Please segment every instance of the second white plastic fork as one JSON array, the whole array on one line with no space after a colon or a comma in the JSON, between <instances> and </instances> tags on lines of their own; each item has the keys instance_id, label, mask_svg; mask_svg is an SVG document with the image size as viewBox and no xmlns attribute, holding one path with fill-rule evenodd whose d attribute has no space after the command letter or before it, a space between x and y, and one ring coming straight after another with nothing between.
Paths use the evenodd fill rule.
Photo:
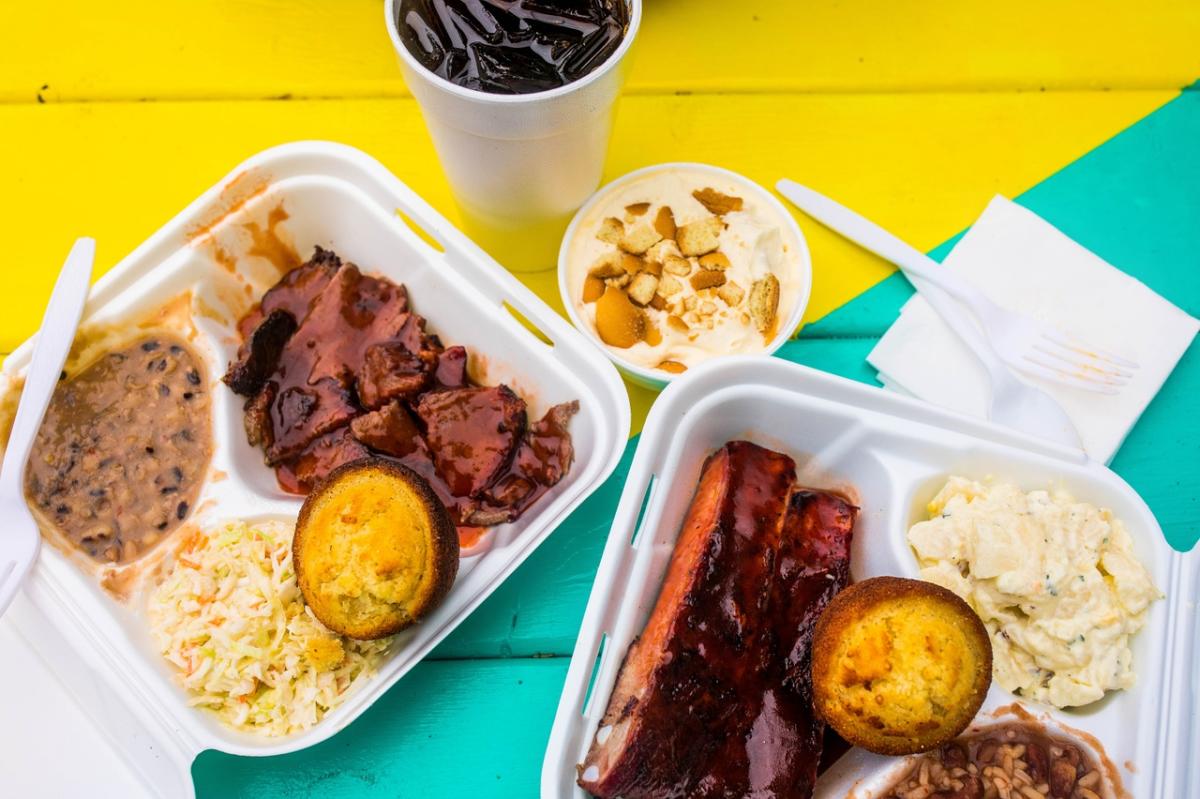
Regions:
<instances>
[{"instance_id":1,"label":"second white plastic fork","mask_svg":"<svg viewBox=\"0 0 1200 799\"><path fill-rule=\"evenodd\" d=\"M1078 341L1054 327L1001 307L960 277L866 218L803 185L784 179L776 184L778 191L802 210L845 237L896 265L910 277L917 277L939 287L967 307L979 321L996 354L1011 367L1030 375L1075 388L1105 394L1117 394L1138 367L1137 363Z\"/></svg>"}]
</instances>

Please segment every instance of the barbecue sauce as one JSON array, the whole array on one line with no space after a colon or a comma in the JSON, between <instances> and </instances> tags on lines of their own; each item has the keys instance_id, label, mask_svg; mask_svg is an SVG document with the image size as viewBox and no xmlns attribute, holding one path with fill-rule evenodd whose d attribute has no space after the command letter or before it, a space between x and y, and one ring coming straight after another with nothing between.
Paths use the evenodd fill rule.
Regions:
<instances>
[{"instance_id":1,"label":"barbecue sauce","mask_svg":"<svg viewBox=\"0 0 1200 799\"><path fill-rule=\"evenodd\" d=\"M505 386L478 386L467 374L468 353L462 346L445 347L435 334L427 333L425 320L411 309L406 288L381 277L367 276L329 251L319 249L309 262L287 273L238 324L244 343L224 380L246 398L245 421L249 442L261 446L284 492L306 494L338 465L368 457L388 458L403 463L425 479L468 537L478 535L473 529L513 521L566 474L574 457L567 425L578 403L555 405L540 421L527 421L525 401ZM292 324L278 325L280 314L295 320Z\"/></svg>"}]
</instances>

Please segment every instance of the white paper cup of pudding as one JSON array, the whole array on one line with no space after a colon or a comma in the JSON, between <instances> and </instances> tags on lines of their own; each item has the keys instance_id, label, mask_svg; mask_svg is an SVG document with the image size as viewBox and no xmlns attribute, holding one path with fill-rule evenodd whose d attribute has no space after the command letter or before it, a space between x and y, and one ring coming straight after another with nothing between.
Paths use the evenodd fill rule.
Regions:
<instances>
[{"instance_id":1,"label":"white paper cup of pudding","mask_svg":"<svg viewBox=\"0 0 1200 799\"><path fill-rule=\"evenodd\" d=\"M699 163L669 163L636 170L604 186L577 213L566 231L559 253L558 276L561 298L573 324L599 345L619 369L634 382L659 389L690 368L715 357L774 353L798 329L811 293L811 259L803 233L783 205L763 187L729 170Z\"/></svg>"},{"instance_id":2,"label":"white paper cup of pudding","mask_svg":"<svg viewBox=\"0 0 1200 799\"><path fill-rule=\"evenodd\" d=\"M639 28L643 0L623 0L626 15L623 36L609 55L584 74L559 87L521 93L504 93L461 85L427 66L441 46L419 16L407 22L413 10L402 0L386 0L386 23L407 85L420 106L441 163L460 207L471 220L501 230L517 231L559 219L559 229L600 183L615 107L625 77L628 53ZM452 37L459 37L464 26L485 37L494 34L496 10L468 4L481 18L454 22ZM497 82L473 79L459 70L455 79L473 86L495 87ZM450 14L424 0L430 14ZM421 57L413 54L405 40L425 50ZM497 49L483 40L484 51L495 54ZM413 31L421 31L415 41Z\"/></svg>"}]
</instances>

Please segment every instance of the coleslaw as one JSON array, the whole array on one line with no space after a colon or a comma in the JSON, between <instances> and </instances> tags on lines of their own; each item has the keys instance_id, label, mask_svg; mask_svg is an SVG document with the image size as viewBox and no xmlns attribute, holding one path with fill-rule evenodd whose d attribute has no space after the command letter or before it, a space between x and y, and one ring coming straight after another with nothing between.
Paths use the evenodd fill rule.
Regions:
<instances>
[{"instance_id":1,"label":"coleslaw","mask_svg":"<svg viewBox=\"0 0 1200 799\"><path fill-rule=\"evenodd\" d=\"M181 549L168 573L150 595L148 611L153 638L161 654L177 669L177 678L189 695L189 705L206 709L236 729L271 737L288 735L312 727L375 671L388 648L389 640L359 641L344 638L328 630L310 613L297 587L292 560L292 526L281 522L254 523L234 522L209 533L197 532Z\"/></svg>"}]
</instances>

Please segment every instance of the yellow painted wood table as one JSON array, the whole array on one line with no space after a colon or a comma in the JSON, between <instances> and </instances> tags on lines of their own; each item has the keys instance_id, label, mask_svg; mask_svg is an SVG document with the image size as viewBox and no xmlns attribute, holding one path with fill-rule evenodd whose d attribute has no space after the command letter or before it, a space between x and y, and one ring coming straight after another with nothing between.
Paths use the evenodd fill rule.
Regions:
<instances>
[{"instance_id":1,"label":"yellow painted wood table","mask_svg":"<svg viewBox=\"0 0 1200 799\"><path fill-rule=\"evenodd\" d=\"M1200 75L1200 5L1193 0L987 3L956 0L892 3L863 0L646 0L644 23L609 154L607 177L665 160L705 161L734 169L768 186L786 174L826 191L929 251L969 225L993 194L1019 195L1083 241L1195 314L1200 313L1197 255L1200 111L1192 84ZM370 152L451 219L460 220L417 108L400 79L378 0L128 0L122 3L0 1L0 168L6 264L0 302L0 351L6 352L34 331L59 264L75 235L97 236L101 273L237 163L267 146L298 139L330 139ZM314 750L260 761L206 753L193 769L200 796L533 796L552 715L620 482L618 475L442 646L360 721ZM783 356L869 381L862 358L893 317L905 290L893 279L888 266L798 215L814 255L814 291L804 330ZM1194 475L1170 496L1136 432L1115 465L1147 497L1178 547L1190 545L1200 494ZM1200 388L1194 347L1145 422L1182 428L1177 459L1197 455L1197 422L1188 419L1185 387ZM520 276L560 311L552 271ZM654 396L631 388L637 425Z\"/></svg>"}]
</instances>

